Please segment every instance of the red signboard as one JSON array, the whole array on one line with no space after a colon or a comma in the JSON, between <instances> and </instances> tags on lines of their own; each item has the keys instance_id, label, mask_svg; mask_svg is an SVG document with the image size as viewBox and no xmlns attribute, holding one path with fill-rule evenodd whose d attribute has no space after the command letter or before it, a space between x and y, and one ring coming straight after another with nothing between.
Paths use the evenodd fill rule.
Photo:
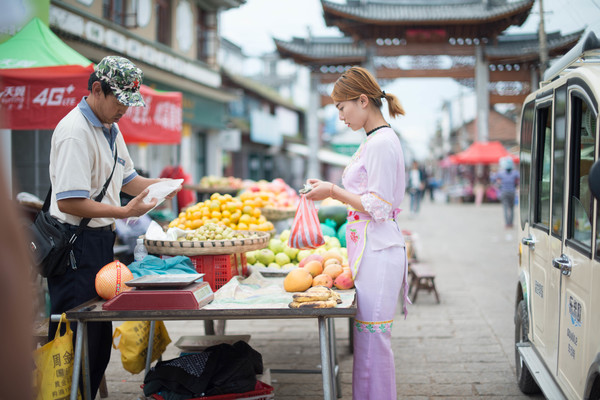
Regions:
<instances>
[{"instance_id":1,"label":"red signboard","mask_svg":"<svg viewBox=\"0 0 600 400\"><path fill-rule=\"evenodd\" d=\"M36 129L53 130L61 119L79 103L83 97L88 95L87 82L94 68L91 64L86 67L75 65L13 69L0 69L0 129L32 130ZM126 143L179 143L181 139L182 121L182 94L178 92L159 92L143 85L140 90L146 103L146 107L130 107L127 113L118 123Z\"/></svg>"},{"instance_id":2,"label":"red signboard","mask_svg":"<svg viewBox=\"0 0 600 400\"><path fill-rule=\"evenodd\" d=\"M89 76L94 69L91 63L87 68L78 65L12 69L0 69L0 128L18 130L53 129L63 117L81 101L82 97L88 94L87 83Z\"/></svg>"},{"instance_id":3,"label":"red signboard","mask_svg":"<svg viewBox=\"0 0 600 400\"><path fill-rule=\"evenodd\" d=\"M119 122L119 127L122 133L126 143L158 143L162 144L177 143L181 142L182 120L182 92L159 92L154 90L147 86L142 85L140 90L147 107L130 107L125 115Z\"/></svg>"}]
</instances>

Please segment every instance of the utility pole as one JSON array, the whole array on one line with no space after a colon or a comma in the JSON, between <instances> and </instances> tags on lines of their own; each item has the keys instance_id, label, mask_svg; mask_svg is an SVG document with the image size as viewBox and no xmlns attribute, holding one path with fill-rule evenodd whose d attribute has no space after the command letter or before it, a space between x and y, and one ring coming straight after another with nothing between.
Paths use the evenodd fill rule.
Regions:
<instances>
[{"instance_id":1,"label":"utility pole","mask_svg":"<svg viewBox=\"0 0 600 400\"><path fill-rule=\"evenodd\" d=\"M538 0L539 6L540 19L539 24L539 41L540 63L540 68L539 66L541 81L548 64L548 55L547 42L544 24L544 19L543 0Z\"/></svg>"}]
</instances>

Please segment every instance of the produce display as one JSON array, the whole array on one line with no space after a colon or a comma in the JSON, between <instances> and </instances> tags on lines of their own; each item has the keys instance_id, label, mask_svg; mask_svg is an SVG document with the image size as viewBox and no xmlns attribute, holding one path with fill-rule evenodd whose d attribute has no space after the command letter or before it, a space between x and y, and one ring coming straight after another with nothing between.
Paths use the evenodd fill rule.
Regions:
<instances>
[{"instance_id":1,"label":"produce display","mask_svg":"<svg viewBox=\"0 0 600 400\"><path fill-rule=\"evenodd\" d=\"M227 240L251 238L256 238L258 235L247 232L234 231L231 227L226 227L220 224L209 222L196 229L190 231L184 236L179 237L177 241L196 241L219 240Z\"/></svg>"},{"instance_id":2,"label":"produce display","mask_svg":"<svg viewBox=\"0 0 600 400\"><path fill-rule=\"evenodd\" d=\"M287 244L291 230L287 229L270 239L268 247L260 250L253 251L246 253L248 264L254 268L260 270L264 268L270 269L274 271L281 270L288 270L300 266L318 256L322 258L328 252L336 254L340 260L340 264L347 263L347 249L341 246L340 241L335 237L324 236L325 244L316 249L306 250L301 250L289 247Z\"/></svg>"},{"instance_id":3,"label":"produce display","mask_svg":"<svg viewBox=\"0 0 600 400\"><path fill-rule=\"evenodd\" d=\"M323 286L329 288L335 287L339 289L351 289L354 285L350 269L344 256L342 256L336 251L329 250L321 253L313 253L302 259L298 265L298 268L289 271L284 279L284 289L289 292L301 292L305 291L311 287Z\"/></svg>"},{"instance_id":4,"label":"produce display","mask_svg":"<svg viewBox=\"0 0 600 400\"><path fill-rule=\"evenodd\" d=\"M210 176L205 176L200 179L199 186L202 188L223 188L240 189L242 186L242 179L230 176L226 177L221 177L209 175Z\"/></svg>"},{"instance_id":5,"label":"produce display","mask_svg":"<svg viewBox=\"0 0 600 400\"><path fill-rule=\"evenodd\" d=\"M272 231L274 226L261 212L260 207L264 203L249 199L242 200L240 197L233 197L229 194L224 194L214 193L206 200L189 207L180 213L179 216L169 223L169 227L176 227L186 230L194 230L210 223L218 224L224 227L228 227L234 230L243 231L247 230L256 231Z\"/></svg>"},{"instance_id":6,"label":"produce display","mask_svg":"<svg viewBox=\"0 0 600 400\"><path fill-rule=\"evenodd\" d=\"M340 295L329 288L322 286L314 286L301 293L297 293L293 295L293 301L287 305L291 308L331 308L342 302Z\"/></svg>"},{"instance_id":7,"label":"produce display","mask_svg":"<svg viewBox=\"0 0 600 400\"><path fill-rule=\"evenodd\" d=\"M258 200L262 202L262 207L282 209L295 209L299 201L299 196L295 190L288 185L282 179L278 178L270 182L262 180L257 182L246 184L245 189L240 195L241 200L247 199Z\"/></svg>"}]
</instances>

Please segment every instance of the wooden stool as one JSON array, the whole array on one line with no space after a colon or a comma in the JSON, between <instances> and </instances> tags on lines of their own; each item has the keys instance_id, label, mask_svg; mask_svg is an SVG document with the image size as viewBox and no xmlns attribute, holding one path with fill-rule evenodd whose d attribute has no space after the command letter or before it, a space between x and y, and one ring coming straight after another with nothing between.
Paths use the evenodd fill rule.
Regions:
<instances>
[{"instance_id":1,"label":"wooden stool","mask_svg":"<svg viewBox=\"0 0 600 400\"><path fill-rule=\"evenodd\" d=\"M409 271L411 278L409 290L409 296L412 292L412 297L411 301L414 303L416 300L419 290L423 289L429 292L433 291L435 295L438 305L440 302L439 295L436 289L435 284L435 274L427 265L419 264L411 264Z\"/></svg>"},{"instance_id":2,"label":"wooden stool","mask_svg":"<svg viewBox=\"0 0 600 400\"><path fill-rule=\"evenodd\" d=\"M49 317L35 322L32 336L34 340L34 345L38 345L42 346L48 342ZM103 375L99 388L99 393L101 398L108 398L108 393L105 375Z\"/></svg>"}]
</instances>

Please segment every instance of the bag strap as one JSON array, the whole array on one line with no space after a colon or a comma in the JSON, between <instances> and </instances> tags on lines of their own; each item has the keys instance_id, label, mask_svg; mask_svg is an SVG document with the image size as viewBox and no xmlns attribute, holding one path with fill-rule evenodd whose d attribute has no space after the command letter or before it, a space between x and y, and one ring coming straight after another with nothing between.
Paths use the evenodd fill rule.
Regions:
<instances>
[{"instance_id":1,"label":"bag strap","mask_svg":"<svg viewBox=\"0 0 600 400\"><path fill-rule=\"evenodd\" d=\"M118 147L115 142L115 149L114 162L112 170L110 175L103 186L102 190L94 200L98 202L101 202L107 191L108 186L113 176L114 171L116 166L117 160ZM85 218L81 220L78 230L75 235L74 234L75 238L72 237L71 241L74 241L76 238L88 224L91 220L91 218Z\"/></svg>"},{"instance_id":2,"label":"bag strap","mask_svg":"<svg viewBox=\"0 0 600 400\"><path fill-rule=\"evenodd\" d=\"M114 164L110 175L104 184L102 189L93 201L101 202L107 191L108 186L113 176L117 161L118 155L118 148L115 143ZM85 218L80 221L77 232L70 238L70 244L74 242L91 220L91 218ZM44 212L48 211L51 199L52 185L50 187L43 205L42 210Z\"/></svg>"}]
</instances>

